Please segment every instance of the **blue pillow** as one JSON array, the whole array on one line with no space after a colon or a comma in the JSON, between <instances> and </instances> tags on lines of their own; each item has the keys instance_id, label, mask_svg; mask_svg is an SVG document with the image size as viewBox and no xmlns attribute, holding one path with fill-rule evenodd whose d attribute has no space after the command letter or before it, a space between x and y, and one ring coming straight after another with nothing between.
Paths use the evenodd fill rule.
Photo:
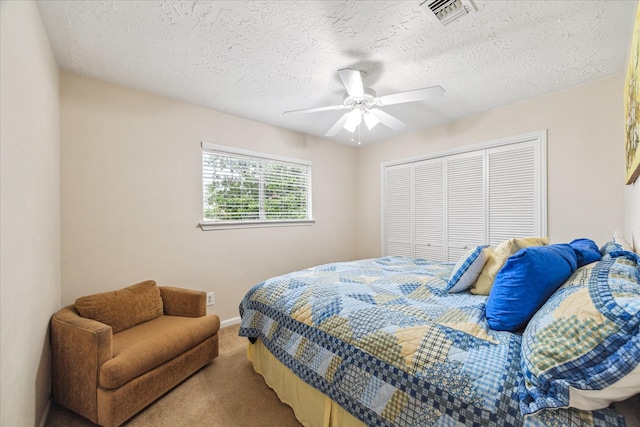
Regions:
<instances>
[{"instance_id":1,"label":"blue pillow","mask_svg":"<svg viewBox=\"0 0 640 427\"><path fill-rule=\"evenodd\" d=\"M553 292L565 282L577 268L577 257L572 247L568 244L555 244L547 246L533 246L522 249L508 259L506 263L498 273L486 304L486 316L489 326L495 330L515 332L525 327L530 319L545 302Z\"/></svg>"},{"instance_id":2,"label":"blue pillow","mask_svg":"<svg viewBox=\"0 0 640 427\"><path fill-rule=\"evenodd\" d=\"M593 262L599 261L602 257L600 251L595 242L589 239L583 238L572 240L569 244L575 252L577 257L577 264L578 268Z\"/></svg>"},{"instance_id":3,"label":"blue pillow","mask_svg":"<svg viewBox=\"0 0 640 427\"><path fill-rule=\"evenodd\" d=\"M490 247L489 245L482 245L469 250L455 265L446 289L451 293L461 292L471 287L476 281L481 273L484 266L485 265L492 250L484 250Z\"/></svg>"}]
</instances>

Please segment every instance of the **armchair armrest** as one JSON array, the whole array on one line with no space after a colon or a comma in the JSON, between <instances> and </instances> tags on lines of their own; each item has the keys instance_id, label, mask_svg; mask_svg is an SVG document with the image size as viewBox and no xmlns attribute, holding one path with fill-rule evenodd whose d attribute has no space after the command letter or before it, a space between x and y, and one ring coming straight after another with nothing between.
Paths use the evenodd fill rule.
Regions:
<instances>
[{"instance_id":1,"label":"armchair armrest","mask_svg":"<svg viewBox=\"0 0 640 427\"><path fill-rule=\"evenodd\" d=\"M96 397L100 366L113 357L112 344L112 329L109 325L93 320L81 317L73 305L61 309L53 315L51 322L52 370L52 395L55 401L85 416L94 422L98 420L98 411Z\"/></svg>"},{"instance_id":2,"label":"armchair armrest","mask_svg":"<svg viewBox=\"0 0 640 427\"><path fill-rule=\"evenodd\" d=\"M166 286L159 286L165 314L169 315L189 317L201 317L206 315L206 292Z\"/></svg>"}]
</instances>

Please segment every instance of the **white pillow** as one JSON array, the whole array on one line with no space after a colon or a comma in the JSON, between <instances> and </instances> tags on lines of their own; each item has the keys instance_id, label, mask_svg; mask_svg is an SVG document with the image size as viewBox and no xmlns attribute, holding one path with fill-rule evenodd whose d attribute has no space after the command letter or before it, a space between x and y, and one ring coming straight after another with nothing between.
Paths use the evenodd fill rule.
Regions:
<instances>
[{"instance_id":1,"label":"white pillow","mask_svg":"<svg viewBox=\"0 0 640 427\"><path fill-rule=\"evenodd\" d=\"M482 245L471 249L458 261L454 268L450 279L447 286L447 290L451 293L461 292L468 289L475 283L482 271L493 250L492 246L486 245Z\"/></svg>"},{"instance_id":2,"label":"white pillow","mask_svg":"<svg viewBox=\"0 0 640 427\"><path fill-rule=\"evenodd\" d=\"M622 249L628 251L633 252L633 249L630 243L625 239L624 234L623 232L617 229L614 231L613 238L614 242L622 247Z\"/></svg>"}]
</instances>

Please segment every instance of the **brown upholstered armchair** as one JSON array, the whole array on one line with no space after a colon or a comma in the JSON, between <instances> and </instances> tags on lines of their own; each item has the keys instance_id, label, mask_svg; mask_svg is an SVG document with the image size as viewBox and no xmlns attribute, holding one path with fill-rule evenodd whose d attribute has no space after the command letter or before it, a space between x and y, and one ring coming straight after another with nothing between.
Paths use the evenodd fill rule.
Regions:
<instances>
[{"instance_id":1,"label":"brown upholstered armchair","mask_svg":"<svg viewBox=\"0 0 640 427\"><path fill-rule=\"evenodd\" d=\"M220 321L217 315L206 315L206 293L171 287L158 287L154 281L147 281L120 290L79 298L74 304L63 308L53 315L51 322L52 366L52 397L55 402L102 426L109 427L118 426L172 388L218 356L218 333Z\"/></svg>"}]
</instances>

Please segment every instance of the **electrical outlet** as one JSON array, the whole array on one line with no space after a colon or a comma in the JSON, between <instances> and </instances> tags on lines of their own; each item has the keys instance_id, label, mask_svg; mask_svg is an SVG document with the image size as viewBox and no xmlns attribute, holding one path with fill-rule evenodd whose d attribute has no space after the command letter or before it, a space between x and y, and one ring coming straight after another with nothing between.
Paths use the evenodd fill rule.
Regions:
<instances>
[{"instance_id":1,"label":"electrical outlet","mask_svg":"<svg viewBox=\"0 0 640 427\"><path fill-rule=\"evenodd\" d=\"M207 295L207 306L215 305L214 304L214 292L208 292Z\"/></svg>"}]
</instances>

